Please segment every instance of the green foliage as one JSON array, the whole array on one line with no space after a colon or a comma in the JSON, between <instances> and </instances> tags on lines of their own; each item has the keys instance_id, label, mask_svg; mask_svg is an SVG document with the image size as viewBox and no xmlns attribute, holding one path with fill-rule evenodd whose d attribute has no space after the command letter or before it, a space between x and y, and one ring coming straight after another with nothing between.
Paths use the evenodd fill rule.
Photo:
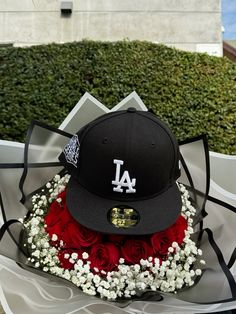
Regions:
<instances>
[{"instance_id":1,"label":"green foliage","mask_svg":"<svg viewBox=\"0 0 236 314\"><path fill-rule=\"evenodd\" d=\"M26 48L0 48L0 138L10 140L24 141L27 128L31 120L35 119L57 127L86 91L110 108L115 105L131 92L135 90L148 108L152 109L159 117L168 123L179 140L193 137L203 133L207 133L211 150L226 153L236 154L236 65L224 58L212 57L205 54L190 53L147 42L125 41L112 43L104 42L83 41L78 43L56 44Z\"/></svg>"}]
</instances>

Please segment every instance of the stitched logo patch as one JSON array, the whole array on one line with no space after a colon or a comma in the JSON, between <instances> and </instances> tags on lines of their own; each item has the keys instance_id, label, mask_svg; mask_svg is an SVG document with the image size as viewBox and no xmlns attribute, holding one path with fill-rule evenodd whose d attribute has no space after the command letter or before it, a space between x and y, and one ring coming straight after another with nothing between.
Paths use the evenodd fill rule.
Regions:
<instances>
[{"instance_id":1,"label":"stitched logo patch","mask_svg":"<svg viewBox=\"0 0 236 314\"><path fill-rule=\"evenodd\" d=\"M77 135L73 135L69 142L65 147L63 152L64 152L65 157L67 161L68 162L72 164L76 167L77 167L77 165L79 154L79 150L80 146L78 137Z\"/></svg>"}]
</instances>

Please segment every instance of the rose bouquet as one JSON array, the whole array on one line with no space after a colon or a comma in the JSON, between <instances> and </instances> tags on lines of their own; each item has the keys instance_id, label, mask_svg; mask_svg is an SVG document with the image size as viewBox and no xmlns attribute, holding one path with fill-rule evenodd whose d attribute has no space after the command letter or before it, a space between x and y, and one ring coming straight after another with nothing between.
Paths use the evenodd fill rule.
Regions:
<instances>
[{"instance_id":1,"label":"rose bouquet","mask_svg":"<svg viewBox=\"0 0 236 314\"><path fill-rule=\"evenodd\" d=\"M233 239L219 248L213 236L212 230L205 225L211 226L222 211L226 211L231 222L235 219L235 207L208 196L210 175L209 174L209 154L205 137L200 137L180 144L182 170L178 185L178 189L181 196L181 209L176 215L173 222L161 230L145 234L117 234L95 230L85 225L69 210L65 200L68 193L68 181L71 177L63 169L58 157L72 135L62 130L49 127L34 121L29 130L25 146L23 163L3 163L1 167L1 186L2 198L1 203L3 223L0 234L0 253L10 258L26 269L43 277L61 280L66 285L71 282L73 287L78 287L88 294L115 301L117 306L126 304L122 299L138 300L142 301L168 299L168 295L180 300L202 304L226 303L235 301L235 281L230 270L234 264L235 258ZM125 212L120 213L121 208L111 208L110 224L117 224L116 213L120 224ZM70 123L64 129L72 133L76 132L73 116L69 118ZM137 223L139 217L128 213L129 226ZM228 237L233 233L232 229L223 228L216 233L219 239L223 238L222 230L227 230ZM130 174L128 182L124 189L133 189L133 179ZM79 116L83 125L92 119ZM219 295L218 285L225 286ZM15 183L19 177L19 190ZM22 197L19 203L19 191ZM13 189L9 188L8 179ZM75 155L72 149L72 160Z\"/></svg>"},{"instance_id":2,"label":"rose bouquet","mask_svg":"<svg viewBox=\"0 0 236 314\"><path fill-rule=\"evenodd\" d=\"M195 262L202 252L189 237L193 233L192 224L193 220L191 217L195 214L195 210L188 199L188 193L184 186L180 186L183 204L182 212L174 224L165 230L150 235L140 236L132 236L113 234L104 234L88 229L77 222L70 213L66 204L66 185L69 179L68 175L61 177L57 174L52 181L48 182L41 193L34 195L32 199L34 209L24 223L28 236L25 246L29 248L30 254L29 260L44 271L69 280L85 292L91 295L99 295L110 300L124 297L128 298L148 289L155 291L159 290L165 292L175 292L183 287L192 286L196 277L201 275L201 269L197 268ZM206 263L201 259L198 265Z\"/></svg>"}]
</instances>

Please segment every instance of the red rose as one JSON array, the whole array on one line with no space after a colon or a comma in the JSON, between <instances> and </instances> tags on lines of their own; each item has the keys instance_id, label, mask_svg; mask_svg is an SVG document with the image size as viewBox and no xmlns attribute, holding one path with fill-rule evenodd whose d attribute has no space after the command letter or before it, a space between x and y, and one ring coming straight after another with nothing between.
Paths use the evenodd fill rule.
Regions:
<instances>
[{"instance_id":1,"label":"red rose","mask_svg":"<svg viewBox=\"0 0 236 314\"><path fill-rule=\"evenodd\" d=\"M120 254L119 249L112 243L98 243L100 244L95 244L92 248L90 254L89 259L91 262L91 268L97 267L100 270L108 271L111 271L115 269L119 262Z\"/></svg>"},{"instance_id":2,"label":"red rose","mask_svg":"<svg viewBox=\"0 0 236 314\"><path fill-rule=\"evenodd\" d=\"M66 206L65 200L66 194L64 190L63 192L59 194L57 198L61 198L62 200L60 203L56 200L51 203L49 210L45 217L44 218L46 226L47 224L46 230L51 238L52 234L56 234L60 236L66 224L72 219L73 219L68 210Z\"/></svg>"},{"instance_id":3,"label":"red rose","mask_svg":"<svg viewBox=\"0 0 236 314\"><path fill-rule=\"evenodd\" d=\"M64 242L67 248L68 247L76 248L81 247L89 247L101 241L101 234L95 231L89 229L83 226L78 223L72 218L66 226L63 233L61 234L61 238Z\"/></svg>"},{"instance_id":4,"label":"red rose","mask_svg":"<svg viewBox=\"0 0 236 314\"><path fill-rule=\"evenodd\" d=\"M117 245L121 245L124 240L125 240L125 236L123 235L114 234L110 234L109 236L108 234L108 241L111 242L112 242Z\"/></svg>"},{"instance_id":5,"label":"red rose","mask_svg":"<svg viewBox=\"0 0 236 314\"><path fill-rule=\"evenodd\" d=\"M181 215L180 215L174 224L167 229L163 231L152 234L151 241L153 248L153 249L156 255L166 255L168 252L168 248L171 247L173 242L177 242L178 244L182 243L185 236L185 230L187 229L188 225L187 220Z\"/></svg>"},{"instance_id":6,"label":"red rose","mask_svg":"<svg viewBox=\"0 0 236 314\"><path fill-rule=\"evenodd\" d=\"M101 241L101 235L97 232L90 230L85 227L78 224L70 214L66 205L66 192L64 191L58 195L56 199L61 198L61 203L55 200L51 205L48 212L44 218L47 227L45 228L50 237L54 234L56 234L60 240L64 241L64 247L79 248L82 246L84 247L88 247L92 245Z\"/></svg>"},{"instance_id":7,"label":"red rose","mask_svg":"<svg viewBox=\"0 0 236 314\"><path fill-rule=\"evenodd\" d=\"M154 233L151 237L151 242L155 255L160 256L160 255L163 256L167 254L168 252L168 248L173 245L171 244L175 241L174 236L174 234L170 227L169 228L165 230L160 232Z\"/></svg>"},{"instance_id":8,"label":"red rose","mask_svg":"<svg viewBox=\"0 0 236 314\"><path fill-rule=\"evenodd\" d=\"M142 259L146 259L151 256L153 255L153 251L149 244L148 245L147 241L136 239L128 239L130 240L126 240L124 244L121 248L122 256L125 260L126 263L133 264L139 264L140 260Z\"/></svg>"},{"instance_id":9,"label":"red rose","mask_svg":"<svg viewBox=\"0 0 236 314\"><path fill-rule=\"evenodd\" d=\"M81 250L77 250L67 249L66 250L62 250L58 252L58 257L60 261L61 267L65 269L69 269L70 270L74 268L74 263L72 263L70 262L70 258L72 253L76 253L78 254L78 258L81 258L82 254L81 255Z\"/></svg>"},{"instance_id":10,"label":"red rose","mask_svg":"<svg viewBox=\"0 0 236 314\"><path fill-rule=\"evenodd\" d=\"M182 244L183 240L185 236L185 230L187 230L188 224L187 220L181 215L180 215L175 223L171 228L174 235L174 241L178 243L179 245Z\"/></svg>"}]
</instances>

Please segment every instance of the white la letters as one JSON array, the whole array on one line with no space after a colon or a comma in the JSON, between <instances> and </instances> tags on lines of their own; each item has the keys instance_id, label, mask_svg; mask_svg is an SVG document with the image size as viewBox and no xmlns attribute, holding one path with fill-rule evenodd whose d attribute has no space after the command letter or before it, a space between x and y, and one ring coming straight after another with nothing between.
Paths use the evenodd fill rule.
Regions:
<instances>
[{"instance_id":1,"label":"white la letters","mask_svg":"<svg viewBox=\"0 0 236 314\"><path fill-rule=\"evenodd\" d=\"M136 193L136 189L134 189L134 188L136 184L136 179L134 178L133 177L131 181L129 174L127 170L125 171L124 172L121 178L120 177L120 169L122 164L123 166L124 162L123 160L119 160L115 159L114 158L113 163L116 164L116 169L115 180L112 180L112 184L117 186L113 188L113 191L122 193L123 192L123 188L121 187L126 187L126 193Z\"/></svg>"}]
</instances>

